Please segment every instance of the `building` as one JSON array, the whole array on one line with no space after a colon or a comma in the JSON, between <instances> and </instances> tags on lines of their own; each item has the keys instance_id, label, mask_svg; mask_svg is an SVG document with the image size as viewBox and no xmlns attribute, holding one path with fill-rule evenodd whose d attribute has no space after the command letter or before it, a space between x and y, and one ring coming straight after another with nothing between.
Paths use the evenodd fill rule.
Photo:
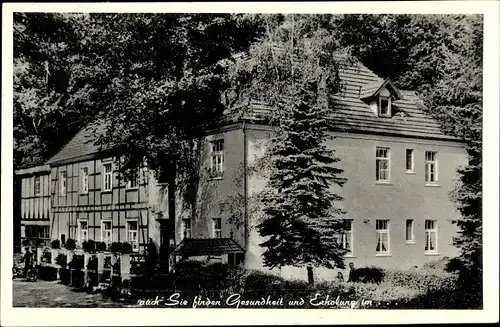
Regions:
<instances>
[{"instance_id":1,"label":"building","mask_svg":"<svg viewBox=\"0 0 500 327\"><path fill-rule=\"evenodd\" d=\"M162 260L168 260L171 248L176 247L174 254L231 262L243 262L246 267L264 270L261 257L260 238L255 228L260 207L253 199L266 183L265 172L255 172L255 161L264 154L272 128L264 122L270 109L265 103L253 101L245 111L227 113L225 123L216 130L207 131L201 154L201 166L195 204L187 208L176 195L176 217L169 217L166 185L157 181L147 169L139 166L136 177L128 181L121 177L115 159L121 154L113 149L98 149L91 138L103 125L96 122L83 129L48 162L53 189L51 200L51 238L63 241L73 237L80 243L88 239L109 242L130 242L139 253L150 238L159 246ZM457 168L467 163L465 144L442 133L437 122L424 112L422 105L414 92L397 89L390 80L384 80L362 65L358 64L344 68L340 75L344 85L343 92L333 95L337 105L331 117L337 127L331 132L336 138L327 142L340 159L339 165L348 181L342 188L334 189L345 198L339 205L346 211L345 222L348 231L339 237L339 241L349 251L345 260L359 266L374 265L389 268L410 268L447 256L452 258L458 251L451 243L457 229L451 222L459 215L448 195L453 188ZM283 276L306 278L306 270L286 266L278 272ZM333 271L317 269L318 275L328 278Z\"/></svg>"},{"instance_id":2,"label":"building","mask_svg":"<svg viewBox=\"0 0 500 327\"><path fill-rule=\"evenodd\" d=\"M447 256L452 257L458 253L451 240L458 230L452 221L460 216L449 198L449 193L454 188L457 168L467 164L465 144L454 138L443 134L437 122L426 113L415 92L397 89L390 80L384 80L362 65L344 68L340 75L344 87L342 93L335 95L337 110L331 114L337 128L331 132L336 138L327 142L340 159L339 165L348 181L342 188L334 190L345 198L339 205L346 211L345 222L348 232L338 236L339 240L348 251L346 262L353 262L357 267L374 265L389 268L409 269ZM262 240L255 229L260 207L252 198L266 185L265 173L253 171L256 160L264 154L271 129L262 118L270 108L263 103L254 101L245 112L219 130L208 133L203 163L214 172L213 177L203 171L198 197L200 205L195 218L186 213L177 219L194 237L207 238L228 237L231 233L245 251L244 264L248 268L263 269L260 244ZM284 267L279 272L283 277L307 278L305 268ZM317 269L319 277L334 276L332 271ZM176 236L181 237L182 227Z\"/></svg>"},{"instance_id":3,"label":"building","mask_svg":"<svg viewBox=\"0 0 500 327\"><path fill-rule=\"evenodd\" d=\"M47 243L50 239L50 223L51 205L50 201L51 197L50 192L50 167L46 165L19 170L15 172L15 181L14 198L17 203L14 207L14 236L15 250L18 251L21 245L37 245L43 243Z\"/></svg>"},{"instance_id":4,"label":"building","mask_svg":"<svg viewBox=\"0 0 500 327\"><path fill-rule=\"evenodd\" d=\"M51 168L51 178L54 189L52 196L52 223L51 238L60 240L64 246L66 239L73 238L79 246L85 241L90 239L99 242L104 242L109 245L114 242L128 242L132 247L134 252L141 253L150 238L156 240L157 246L163 242L159 231L166 231L166 224L161 207L164 200L163 186L154 182L146 168L140 167L127 178L119 174L119 152L112 148L107 149L99 148L91 139L94 134L102 130L105 126L101 121L96 121L81 130L54 156L48 162ZM150 205L153 198L155 205ZM164 232L162 237L167 238Z\"/></svg>"}]
</instances>

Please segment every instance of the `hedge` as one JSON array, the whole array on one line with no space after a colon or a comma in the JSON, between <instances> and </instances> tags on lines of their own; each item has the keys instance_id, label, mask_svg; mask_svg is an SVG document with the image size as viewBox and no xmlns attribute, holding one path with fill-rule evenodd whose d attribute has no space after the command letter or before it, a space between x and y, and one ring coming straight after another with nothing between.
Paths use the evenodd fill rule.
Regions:
<instances>
[{"instance_id":1,"label":"hedge","mask_svg":"<svg viewBox=\"0 0 500 327\"><path fill-rule=\"evenodd\" d=\"M270 296L274 298L283 298L285 306L291 300L306 299L302 308L310 308L309 299L317 293L330 296L330 300L337 297L345 301L354 301L359 308L362 300L372 301L363 308L394 309L411 309L460 308L477 307L477 302L471 290L465 290L457 284L458 274L445 272L439 269L411 271L385 270L375 267L358 268L361 282L355 283L338 281L332 277L332 281L318 283L315 287L309 287L305 281L297 280L286 280L279 276L256 270L248 270L238 267L219 263L213 264L206 264L196 261L183 261L175 266L174 280L175 290L195 294L208 294L203 292L218 291L210 293L223 297L225 294L240 293L244 300L258 300Z\"/></svg>"}]
</instances>

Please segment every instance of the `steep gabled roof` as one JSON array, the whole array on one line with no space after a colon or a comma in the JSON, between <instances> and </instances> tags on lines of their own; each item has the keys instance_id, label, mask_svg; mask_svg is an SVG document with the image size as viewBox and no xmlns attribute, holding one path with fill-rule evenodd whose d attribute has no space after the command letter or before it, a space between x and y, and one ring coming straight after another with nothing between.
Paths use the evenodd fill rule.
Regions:
<instances>
[{"instance_id":1,"label":"steep gabled roof","mask_svg":"<svg viewBox=\"0 0 500 327\"><path fill-rule=\"evenodd\" d=\"M333 95L336 105L330 117L339 131L378 134L409 137L458 141L456 137L448 136L441 132L438 122L423 111L423 106L414 91L398 90L389 79L384 80L359 62L345 66L339 73L343 88L342 92ZM114 146L110 145L100 148L95 143L96 136L105 130L105 122L100 119L83 128L54 156L47 163L51 165L57 165L65 163L87 160L112 150ZM272 108L263 101L252 100L246 108L228 109L223 120L227 123L248 120L258 123L265 122ZM396 99L393 103L393 117L377 117L363 99L370 96L374 96L387 85L397 94Z\"/></svg>"},{"instance_id":2,"label":"steep gabled roof","mask_svg":"<svg viewBox=\"0 0 500 327\"><path fill-rule=\"evenodd\" d=\"M357 133L374 134L431 139L459 141L459 139L445 134L441 131L439 123L422 109L424 108L414 91L397 90L389 80L384 80L360 63L356 63L343 68L339 73L342 85L342 92L332 95L336 108L332 110L330 118L333 120L336 130L340 131ZM363 88L367 94L375 94L388 84L399 92L400 98L393 101L393 115L389 117L379 117L375 115L370 106L362 100ZM271 109L265 102L253 100L238 118L249 120L254 122L265 121Z\"/></svg>"},{"instance_id":3,"label":"steep gabled roof","mask_svg":"<svg viewBox=\"0 0 500 327\"><path fill-rule=\"evenodd\" d=\"M100 147L96 143L96 138L106 130L106 122L102 119L96 119L78 131L72 139L65 145L61 149L58 153L48 160L47 164L52 165L59 165L72 162L88 160L104 153L111 151L114 147L111 145Z\"/></svg>"}]
</instances>

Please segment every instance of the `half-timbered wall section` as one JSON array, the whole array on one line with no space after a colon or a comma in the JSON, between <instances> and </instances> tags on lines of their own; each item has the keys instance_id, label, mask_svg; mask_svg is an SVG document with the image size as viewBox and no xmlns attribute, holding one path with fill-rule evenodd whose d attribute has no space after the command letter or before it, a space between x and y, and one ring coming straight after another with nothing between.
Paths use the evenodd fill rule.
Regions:
<instances>
[{"instance_id":1,"label":"half-timbered wall section","mask_svg":"<svg viewBox=\"0 0 500 327\"><path fill-rule=\"evenodd\" d=\"M125 179L123 175L119 174L118 167L113 157L109 157L65 164L52 167L52 183L54 187L52 194L54 222L52 229L52 239L59 239L63 243L69 238L75 239L79 245L86 240L102 241L109 244L113 242L129 242L137 252L147 241L149 237L148 223L149 219L148 204L148 181L146 168L137 168L136 178Z\"/></svg>"},{"instance_id":2,"label":"half-timbered wall section","mask_svg":"<svg viewBox=\"0 0 500 327\"><path fill-rule=\"evenodd\" d=\"M17 212L18 217L14 217L16 221L20 221L20 234L21 240L32 240L38 243L48 241L50 237L49 224L51 210L50 197L50 170L49 166L40 166L21 170L15 172L20 186L20 208Z\"/></svg>"}]
</instances>

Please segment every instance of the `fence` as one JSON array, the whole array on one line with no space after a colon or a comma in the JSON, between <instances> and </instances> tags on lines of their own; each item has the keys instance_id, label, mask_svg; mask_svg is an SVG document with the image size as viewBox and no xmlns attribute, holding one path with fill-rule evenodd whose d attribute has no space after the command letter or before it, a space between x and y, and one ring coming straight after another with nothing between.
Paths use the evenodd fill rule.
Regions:
<instances>
[{"instance_id":1,"label":"fence","mask_svg":"<svg viewBox=\"0 0 500 327\"><path fill-rule=\"evenodd\" d=\"M126 254L109 252L107 251L92 253L85 252L80 249L71 250L63 249L53 249L38 247L36 253L36 261L41 267L54 268L57 272L57 280L69 282L69 284L80 284L90 280L93 284L118 282L120 284L136 276L141 276L144 270L145 256L138 254Z\"/></svg>"}]
</instances>

